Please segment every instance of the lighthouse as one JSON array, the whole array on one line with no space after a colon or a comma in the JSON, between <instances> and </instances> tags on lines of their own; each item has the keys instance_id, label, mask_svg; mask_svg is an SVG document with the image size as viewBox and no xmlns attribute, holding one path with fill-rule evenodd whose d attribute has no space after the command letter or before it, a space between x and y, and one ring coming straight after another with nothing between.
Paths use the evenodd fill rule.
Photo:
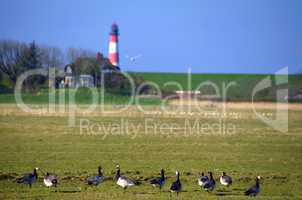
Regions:
<instances>
[{"instance_id":1,"label":"lighthouse","mask_svg":"<svg viewBox=\"0 0 302 200\"><path fill-rule=\"evenodd\" d=\"M118 43L118 37L119 33L118 26L116 23L113 23L111 27L110 37L109 44L109 53L108 57L111 64L115 66L119 69L119 60Z\"/></svg>"}]
</instances>

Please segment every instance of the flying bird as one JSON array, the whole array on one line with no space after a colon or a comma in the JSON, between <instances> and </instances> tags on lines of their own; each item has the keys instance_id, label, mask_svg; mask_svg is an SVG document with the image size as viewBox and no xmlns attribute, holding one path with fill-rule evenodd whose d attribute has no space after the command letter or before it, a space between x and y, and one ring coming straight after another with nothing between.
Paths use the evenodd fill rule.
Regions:
<instances>
[{"instance_id":1,"label":"flying bird","mask_svg":"<svg viewBox=\"0 0 302 200\"><path fill-rule=\"evenodd\" d=\"M142 58L142 54L137 54L139 55L132 56L126 55L125 58L131 60L129 61L133 62L140 58L141 56Z\"/></svg>"}]
</instances>

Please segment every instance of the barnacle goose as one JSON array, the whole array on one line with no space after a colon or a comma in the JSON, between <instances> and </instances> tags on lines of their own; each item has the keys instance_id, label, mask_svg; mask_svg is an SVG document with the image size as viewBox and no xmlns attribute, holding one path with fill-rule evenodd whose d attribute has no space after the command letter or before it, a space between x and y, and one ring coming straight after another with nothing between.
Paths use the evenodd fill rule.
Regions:
<instances>
[{"instance_id":1,"label":"barnacle goose","mask_svg":"<svg viewBox=\"0 0 302 200\"><path fill-rule=\"evenodd\" d=\"M220 183L225 186L230 186L232 183L232 178L229 176L225 174L227 173L223 172L221 177L220 178Z\"/></svg>"},{"instance_id":2,"label":"barnacle goose","mask_svg":"<svg viewBox=\"0 0 302 200\"><path fill-rule=\"evenodd\" d=\"M254 196L258 195L258 194L260 191L260 186L259 179L260 181L260 176L257 176L256 180L256 184L248 189L249 190L246 190L244 194L247 196Z\"/></svg>"},{"instance_id":3,"label":"barnacle goose","mask_svg":"<svg viewBox=\"0 0 302 200\"><path fill-rule=\"evenodd\" d=\"M173 193L171 192L176 192L178 196L179 192L181 192L182 186L180 180L180 174L177 170L176 173L177 178L175 182L173 182L170 188L170 192Z\"/></svg>"},{"instance_id":4,"label":"barnacle goose","mask_svg":"<svg viewBox=\"0 0 302 200\"><path fill-rule=\"evenodd\" d=\"M37 172L38 168L34 168L33 173L30 173L26 174L22 177L17 179L17 183L20 183L27 184L31 187L33 183L37 181L38 177L38 176Z\"/></svg>"},{"instance_id":5,"label":"barnacle goose","mask_svg":"<svg viewBox=\"0 0 302 200\"><path fill-rule=\"evenodd\" d=\"M203 187L209 179L207 175L206 177L202 171L200 178L199 176L198 181L198 185L201 187Z\"/></svg>"},{"instance_id":6,"label":"barnacle goose","mask_svg":"<svg viewBox=\"0 0 302 200\"><path fill-rule=\"evenodd\" d=\"M161 169L161 176L153 179L150 181L150 184L154 186L155 187L159 187L161 189L165 182L165 180L164 169Z\"/></svg>"},{"instance_id":7,"label":"barnacle goose","mask_svg":"<svg viewBox=\"0 0 302 200\"><path fill-rule=\"evenodd\" d=\"M57 177L53 176L55 175L50 175L47 171L46 173L43 180L45 186L48 187L53 187L51 186L57 187L58 182Z\"/></svg>"},{"instance_id":8,"label":"barnacle goose","mask_svg":"<svg viewBox=\"0 0 302 200\"><path fill-rule=\"evenodd\" d=\"M98 168L98 174L94 176L89 177L87 180L88 185L97 185L104 181L104 177L102 168L100 165Z\"/></svg>"},{"instance_id":9,"label":"barnacle goose","mask_svg":"<svg viewBox=\"0 0 302 200\"><path fill-rule=\"evenodd\" d=\"M209 191L213 191L215 187L216 183L213 177L213 176L212 172L209 172L209 180L207 181L206 182L204 186L203 187L205 190L209 192Z\"/></svg>"},{"instance_id":10,"label":"barnacle goose","mask_svg":"<svg viewBox=\"0 0 302 200\"><path fill-rule=\"evenodd\" d=\"M137 184L137 182L127 177L123 176L120 175L120 168L118 164L116 167L116 173L114 178L117 184L117 185L121 186L125 191L128 187L133 186L136 184Z\"/></svg>"}]
</instances>

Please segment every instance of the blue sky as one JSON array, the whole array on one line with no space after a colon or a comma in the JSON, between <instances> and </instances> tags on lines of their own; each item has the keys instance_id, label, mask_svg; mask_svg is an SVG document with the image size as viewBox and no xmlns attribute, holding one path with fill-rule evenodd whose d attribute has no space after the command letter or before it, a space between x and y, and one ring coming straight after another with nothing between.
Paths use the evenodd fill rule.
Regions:
<instances>
[{"instance_id":1,"label":"blue sky","mask_svg":"<svg viewBox=\"0 0 302 200\"><path fill-rule=\"evenodd\" d=\"M112 22L117 22L120 27L120 40L121 68L126 70L141 71L186 72L189 66L193 72L210 73L273 73L283 67L288 66L290 73L302 72L302 0L185 0L181 1L171 0L85 0L81 1L67 0L28 0L24 1L18 0L0 0L0 39L14 39L27 42L34 40L38 43L56 46L63 48L73 47L86 48L95 51L100 51L106 55L108 50L108 35ZM143 56L135 62L131 62L125 58L125 55L135 55L142 54Z\"/></svg>"}]
</instances>

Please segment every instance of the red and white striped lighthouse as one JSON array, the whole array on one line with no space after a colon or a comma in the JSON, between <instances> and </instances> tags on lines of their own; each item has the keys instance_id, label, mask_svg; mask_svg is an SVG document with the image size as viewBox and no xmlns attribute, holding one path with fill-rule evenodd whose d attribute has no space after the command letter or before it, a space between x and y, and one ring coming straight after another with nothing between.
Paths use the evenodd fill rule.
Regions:
<instances>
[{"instance_id":1,"label":"red and white striped lighthouse","mask_svg":"<svg viewBox=\"0 0 302 200\"><path fill-rule=\"evenodd\" d=\"M111 27L110 37L109 46L109 53L108 58L109 56L109 62L110 60L111 64L117 67L119 66L119 60L118 43L118 38L119 32L118 27L116 23L113 23Z\"/></svg>"}]
</instances>

